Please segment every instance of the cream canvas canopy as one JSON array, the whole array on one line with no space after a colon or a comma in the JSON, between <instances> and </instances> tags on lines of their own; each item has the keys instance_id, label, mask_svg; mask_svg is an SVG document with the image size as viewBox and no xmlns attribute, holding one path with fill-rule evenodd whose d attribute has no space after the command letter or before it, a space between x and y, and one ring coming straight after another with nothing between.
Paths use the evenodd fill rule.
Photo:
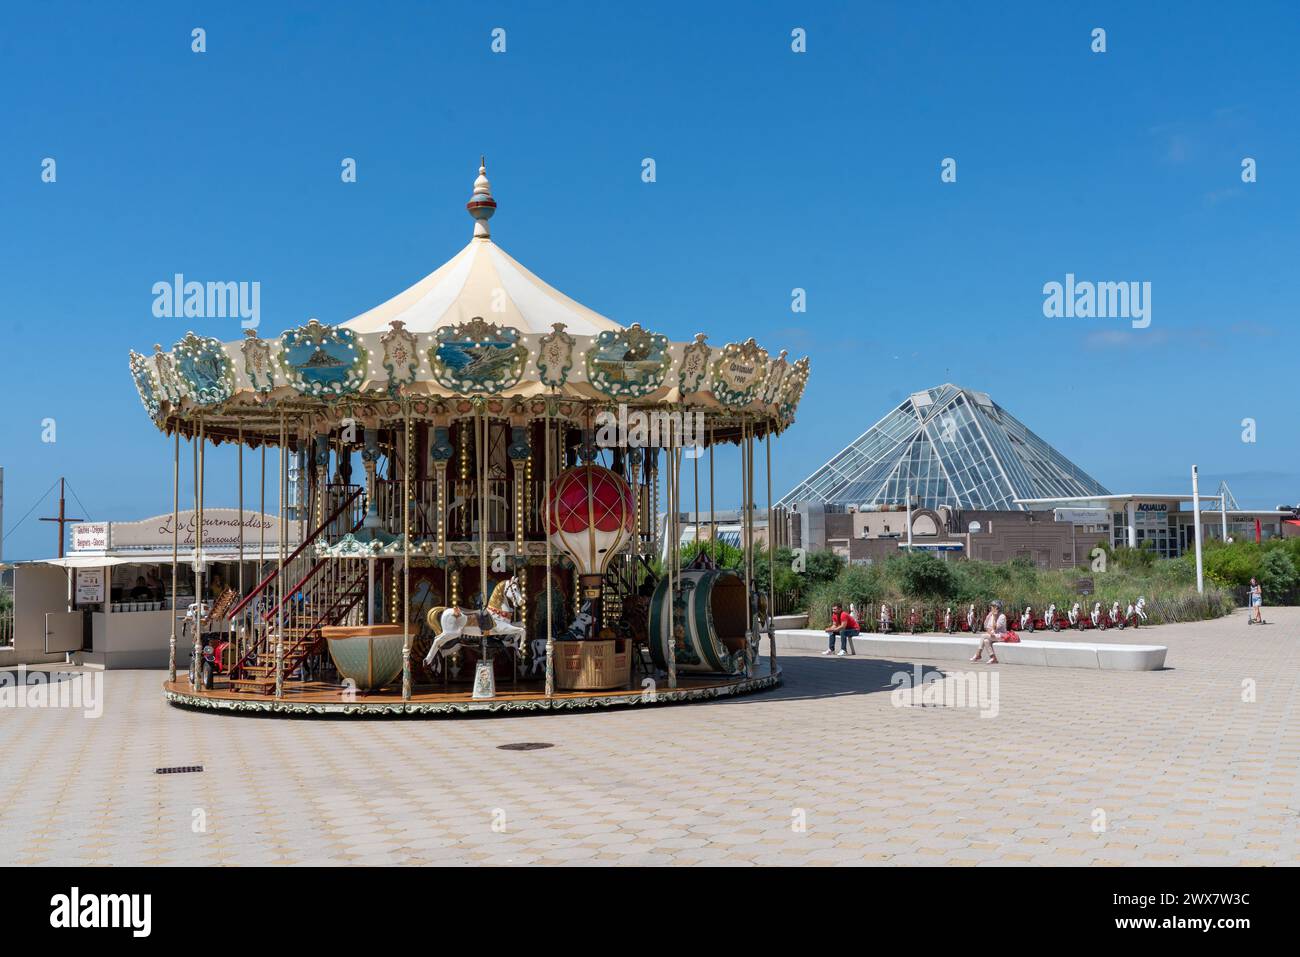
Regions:
<instances>
[{"instance_id":1,"label":"cream canvas canopy","mask_svg":"<svg viewBox=\"0 0 1300 957\"><path fill-rule=\"evenodd\" d=\"M493 243L489 237L474 238L456 256L422 280L382 304L341 325L358 333L383 333L389 331L391 322L398 320L412 333L431 333L441 327L450 327L480 317L529 333L545 334L561 322L570 334L593 336L604 331L618 331L623 327L552 288Z\"/></svg>"},{"instance_id":2,"label":"cream canvas canopy","mask_svg":"<svg viewBox=\"0 0 1300 957\"><path fill-rule=\"evenodd\" d=\"M131 352L130 368L144 406L161 430L192 432L199 417L213 442L242 436L248 446L277 443L277 418L311 416L315 430L334 428L346 419L377 426L409 412L423 419L466 414L465 399L486 401L492 414L540 417L544 397L553 400L552 414L575 421L590 420L596 408L699 409L708 416L711 437L734 442L744 426L757 435L783 431L792 421L808 376L808 358L789 364L784 351L774 358L753 339L714 347L701 332L690 342L676 342L637 324L625 327L555 290L493 243L487 224L497 207L482 164L467 208L475 222L473 238L449 262L382 304L334 326L312 320L269 340L248 328L242 341L226 342L189 333L168 352L156 344L152 357Z\"/></svg>"}]
</instances>

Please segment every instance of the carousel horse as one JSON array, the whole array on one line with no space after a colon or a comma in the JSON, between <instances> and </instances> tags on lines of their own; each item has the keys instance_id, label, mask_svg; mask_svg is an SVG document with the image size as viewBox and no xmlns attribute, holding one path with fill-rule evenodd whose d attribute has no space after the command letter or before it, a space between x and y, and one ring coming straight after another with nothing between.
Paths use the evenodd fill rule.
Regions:
<instances>
[{"instance_id":1,"label":"carousel horse","mask_svg":"<svg viewBox=\"0 0 1300 957\"><path fill-rule=\"evenodd\" d=\"M487 603L487 609L493 620L493 638L499 639L508 646L520 649L526 634L524 627L512 623L516 611L524 605L525 599L517 578L513 575L497 583Z\"/></svg>"},{"instance_id":2,"label":"carousel horse","mask_svg":"<svg viewBox=\"0 0 1300 957\"><path fill-rule=\"evenodd\" d=\"M441 672L441 662L463 638L462 629L468 622L468 617L463 608L461 617L464 619L459 628L450 628L444 631L442 618L444 613L448 610L448 606L435 606L427 613L426 622L434 637L430 648L424 659L425 665L436 672Z\"/></svg>"}]
</instances>

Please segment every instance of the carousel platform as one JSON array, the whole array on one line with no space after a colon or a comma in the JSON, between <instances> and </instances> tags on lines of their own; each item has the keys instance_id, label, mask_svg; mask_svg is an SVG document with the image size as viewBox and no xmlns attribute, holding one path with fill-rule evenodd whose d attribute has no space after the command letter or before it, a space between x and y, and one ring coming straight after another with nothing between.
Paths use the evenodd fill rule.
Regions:
<instances>
[{"instance_id":1,"label":"carousel platform","mask_svg":"<svg viewBox=\"0 0 1300 957\"><path fill-rule=\"evenodd\" d=\"M558 691L548 699L539 683L533 681L514 688L499 685L495 698L474 700L470 686L441 690L417 685L409 701L402 701L399 685L370 692L348 692L337 683L286 681L283 698L230 691L219 687L211 691L194 690L185 675L163 683L164 697L172 704L183 707L240 713L268 713L281 715L371 717L403 715L433 717L442 716L564 711L696 702L743 695L779 686L783 682L780 668L770 674L765 662L759 664L754 677L696 676L680 675L677 689L669 689L664 682L652 689L639 687L617 690L591 691Z\"/></svg>"}]
</instances>

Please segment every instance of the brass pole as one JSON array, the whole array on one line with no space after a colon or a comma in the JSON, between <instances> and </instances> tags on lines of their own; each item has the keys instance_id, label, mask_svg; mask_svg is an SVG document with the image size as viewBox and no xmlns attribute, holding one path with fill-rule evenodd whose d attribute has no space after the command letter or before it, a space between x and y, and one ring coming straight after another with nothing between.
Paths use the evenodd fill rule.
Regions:
<instances>
[{"instance_id":1,"label":"brass pole","mask_svg":"<svg viewBox=\"0 0 1300 957\"><path fill-rule=\"evenodd\" d=\"M197 564L195 633L192 651L192 673L194 678L191 686L197 688L202 666L202 644L204 593L203 584L206 565L203 549L203 511L205 487L205 464L206 442L205 423L200 415L197 456L196 492L195 540L196 560Z\"/></svg>"},{"instance_id":2,"label":"brass pole","mask_svg":"<svg viewBox=\"0 0 1300 957\"><path fill-rule=\"evenodd\" d=\"M403 700L410 700L412 693L410 616L410 567L411 563L410 550L410 462L412 455L409 400L404 400L403 447L403 558L404 562L403 577L403 665L402 694Z\"/></svg>"},{"instance_id":3,"label":"brass pole","mask_svg":"<svg viewBox=\"0 0 1300 957\"><path fill-rule=\"evenodd\" d=\"M242 419L238 428L238 447L237 454L239 523L238 554L238 590L239 600L243 600L245 587L244 576L245 539L244 496L244 469L243 464L244 442ZM228 633L229 637L226 651L229 655L230 667L238 660L239 637L234 620L228 620ZM228 679L234 676L227 670ZM219 657L216 664L220 665Z\"/></svg>"},{"instance_id":4,"label":"brass pole","mask_svg":"<svg viewBox=\"0 0 1300 957\"><path fill-rule=\"evenodd\" d=\"M554 638L552 606L553 573L552 568L552 546L549 528L550 524L552 456L551 427L551 400L548 396L545 403L544 436L544 507L543 531L546 536L546 640L545 693L548 698L554 696Z\"/></svg>"},{"instance_id":5,"label":"brass pole","mask_svg":"<svg viewBox=\"0 0 1300 957\"><path fill-rule=\"evenodd\" d=\"M176 682L176 620L178 589L178 537L179 515L179 457L180 427L178 421L174 435L173 490L172 576L171 622L169 645L169 682Z\"/></svg>"},{"instance_id":6,"label":"brass pole","mask_svg":"<svg viewBox=\"0 0 1300 957\"><path fill-rule=\"evenodd\" d=\"M775 632L774 578L775 560L775 542L774 538L775 522L772 499L772 470L771 445L772 421L768 420L765 438L767 495L767 547L769 554L768 619L769 657L769 674L775 674L777 667L777 658Z\"/></svg>"},{"instance_id":7,"label":"brass pole","mask_svg":"<svg viewBox=\"0 0 1300 957\"><path fill-rule=\"evenodd\" d=\"M287 494L287 428L285 414L281 412L279 428L279 457L280 475L279 479L278 556L276 586L277 612L277 633L274 653L275 671L275 696L278 700L283 697L284 624L284 587L285 543L288 528L285 506Z\"/></svg>"},{"instance_id":8,"label":"brass pole","mask_svg":"<svg viewBox=\"0 0 1300 957\"><path fill-rule=\"evenodd\" d=\"M675 461L674 438L670 429L667 449L668 467L665 478L665 490L669 512L665 524L665 537L667 541L666 568L669 585L667 592L669 611L667 618L668 635L667 640L667 658L669 687L674 690L677 686L677 671L675 642L676 634L676 605L679 582L676 573L676 554L678 541L675 530L677 511L675 499L676 485L674 478L676 472Z\"/></svg>"},{"instance_id":9,"label":"brass pole","mask_svg":"<svg viewBox=\"0 0 1300 957\"><path fill-rule=\"evenodd\" d=\"M714 504L714 435L713 428L711 425L709 441L709 507L710 529L710 548L713 565L717 565L717 531Z\"/></svg>"}]
</instances>

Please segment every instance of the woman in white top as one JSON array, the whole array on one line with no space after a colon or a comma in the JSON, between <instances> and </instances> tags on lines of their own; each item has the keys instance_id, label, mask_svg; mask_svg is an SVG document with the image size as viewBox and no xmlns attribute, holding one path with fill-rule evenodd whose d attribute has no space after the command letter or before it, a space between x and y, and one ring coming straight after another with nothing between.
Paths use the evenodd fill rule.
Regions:
<instances>
[{"instance_id":1,"label":"woman in white top","mask_svg":"<svg viewBox=\"0 0 1300 957\"><path fill-rule=\"evenodd\" d=\"M993 648L993 642L1002 641L1007 632L1007 621L1001 600L995 600L989 612L984 621L984 633L981 639L980 647L975 656L969 659L973 662L981 660L983 654L987 649L989 656L987 663L994 664L999 663Z\"/></svg>"}]
</instances>

